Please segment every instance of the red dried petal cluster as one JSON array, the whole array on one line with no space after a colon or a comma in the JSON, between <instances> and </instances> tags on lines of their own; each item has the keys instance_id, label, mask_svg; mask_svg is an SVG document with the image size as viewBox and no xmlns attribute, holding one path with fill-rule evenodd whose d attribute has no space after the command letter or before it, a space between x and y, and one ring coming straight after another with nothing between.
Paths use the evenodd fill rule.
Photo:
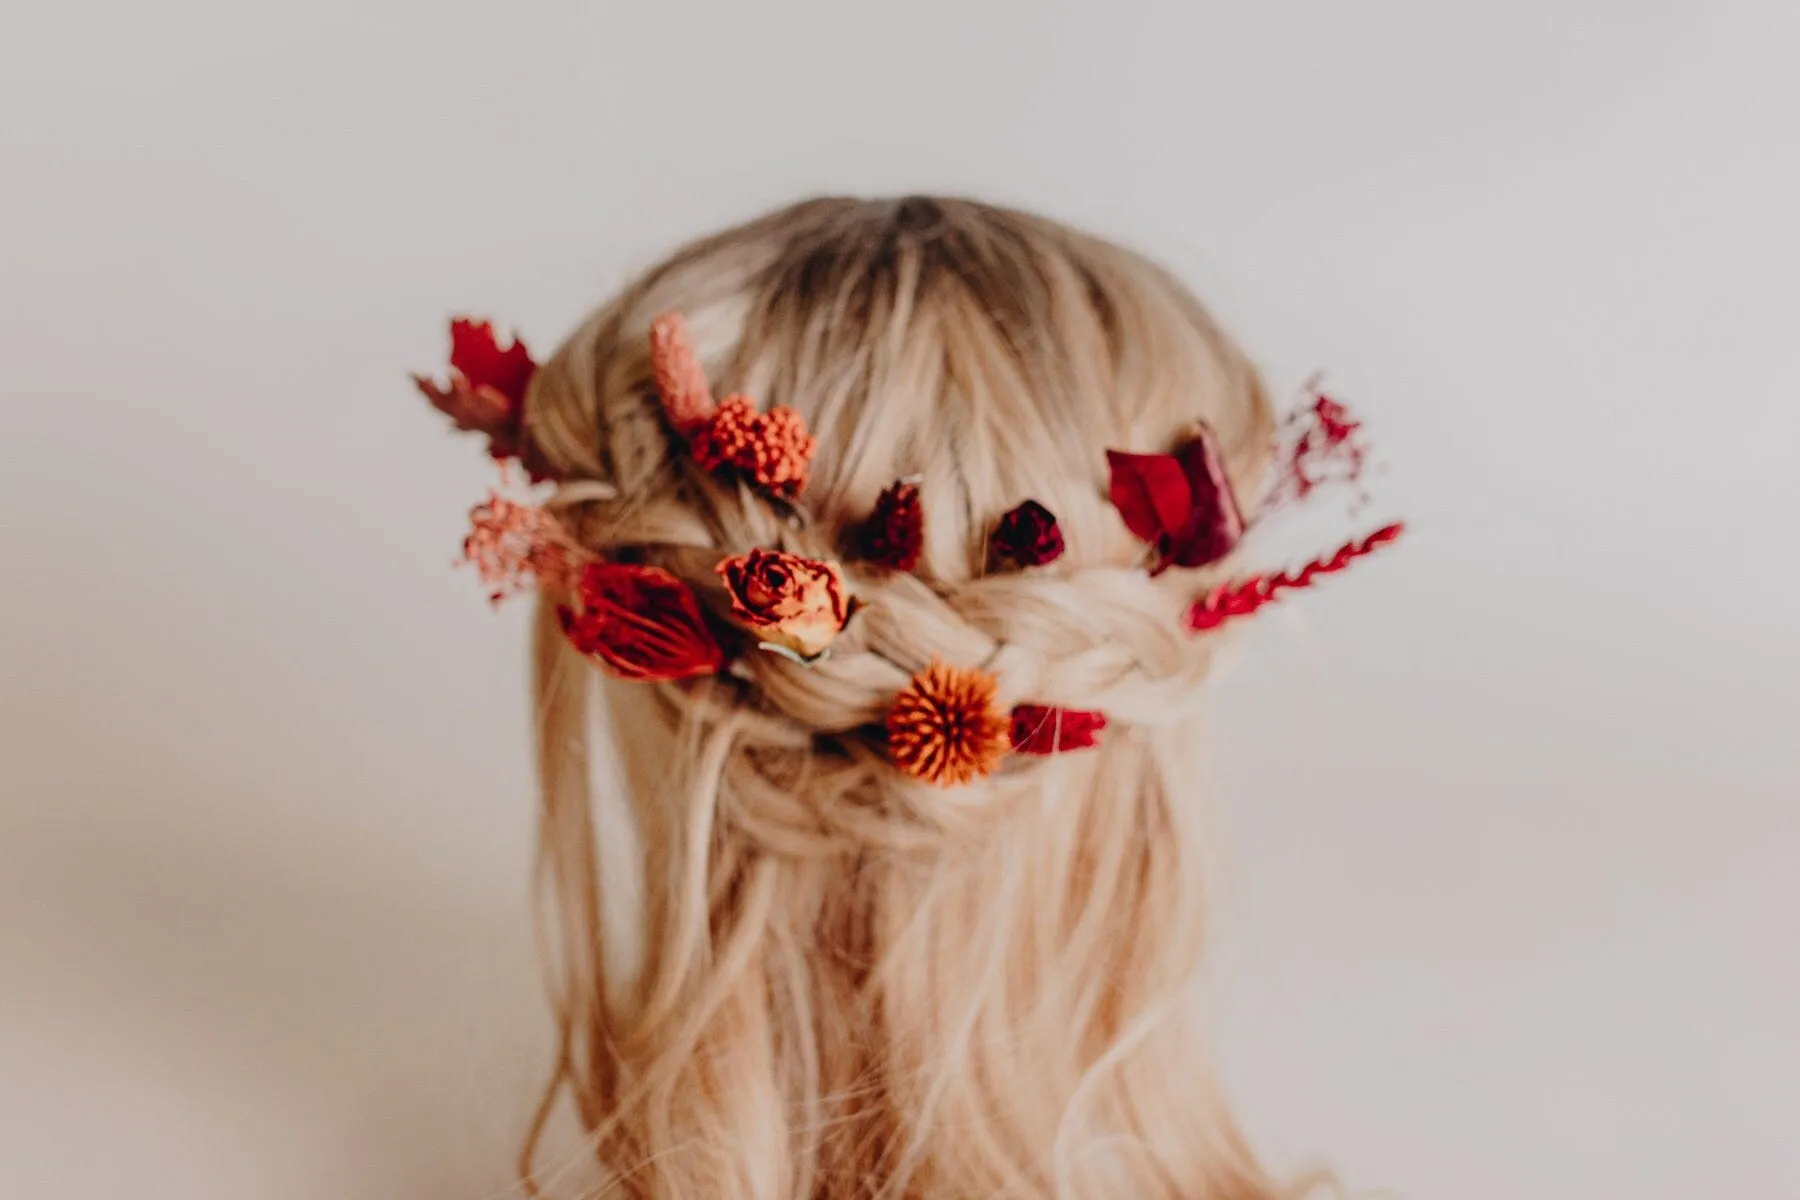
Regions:
<instances>
[{"instance_id":1,"label":"red dried petal cluster","mask_svg":"<svg viewBox=\"0 0 1800 1200\"><path fill-rule=\"evenodd\" d=\"M1099 733L1107 728L1108 722L1105 713L1097 711L1064 709L1023 703L1012 710L1010 736L1012 749L1016 752L1031 755L1047 755L1094 747L1097 743Z\"/></svg>"},{"instance_id":2,"label":"red dried petal cluster","mask_svg":"<svg viewBox=\"0 0 1800 1200\"><path fill-rule=\"evenodd\" d=\"M564 633L579 652L598 659L622 679L644 682L660 682L718 673L725 664L725 654L707 624L696 596L686 584L669 572L656 567L600 561L588 564L581 575L574 604L558 609Z\"/></svg>"},{"instance_id":3,"label":"red dried petal cluster","mask_svg":"<svg viewBox=\"0 0 1800 1200\"><path fill-rule=\"evenodd\" d=\"M697 464L708 472L729 468L737 471L770 495L786 500L796 499L804 489L817 440L808 433L803 418L793 409L781 405L761 413L747 396L732 395L720 402L710 418L690 431L690 450Z\"/></svg>"},{"instance_id":4,"label":"red dried petal cluster","mask_svg":"<svg viewBox=\"0 0 1800 1200\"><path fill-rule=\"evenodd\" d=\"M1368 449L1362 434L1362 422L1353 416L1347 406L1313 387L1311 402L1288 416L1282 424L1280 458L1276 478L1261 506L1264 512L1282 505L1307 499L1316 488L1330 483L1358 483L1367 465Z\"/></svg>"},{"instance_id":5,"label":"red dried petal cluster","mask_svg":"<svg viewBox=\"0 0 1800 1200\"><path fill-rule=\"evenodd\" d=\"M1047 508L1034 500L1027 500L1005 514L995 529L991 544L998 555L1022 567L1032 567L1045 565L1058 559L1065 552L1065 542L1055 515Z\"/></svg>"},{"instance_id":6,"label":"red dried petal cluster","mask_svg":"<svg viewBox=\"0 0 1800 1200\"><path fill-rule=\"evenodd\" d=\"M450 374L445 384L415 373L413 382L438 410L450 417L458 429L487 435L490 454L497 459L517 457L521 452L524 399L537 367L524 344L516 338L503 348L490 322L458 317L451 322Z\"/></svg>"},{"instance_id":7,"label":"red dried petal cluster","mask_svg":"<svg viewBox=\"0 0 1800 1200\"><path fill-rule=\"evenodd\" d=\"M1210 430L1204 427L1173 455L1106 451L1111 469L1110 498L1132 532L1158 549L1158 559L1153 574L1174 566L1193 568L1213 563L1229 552L1243 535L1245 523Z\"/></svg>"},{"instance_id":8,"label":"red dried petal cluster","mask_svg":"<svg viewBox=\"0 0 1800 1200\"><path fill-rule=\"evenodd\" d=\"M1345 543L1330 555L1309 561L1297 570L1262 575L1216 588L1194 604L1186 616L1190 631L1201 632L1213 629L1236 617L1249 615L1278 599L1284 592L1312 587L1320 576L1345 570L1356 561L1395 541L1404 532L1405 524L1397 522L1383 527L1362 538Z\"/></svg>"},{"instance_id":9,"label":"red dried petal cluster","mask_svg":"<svg viewBox=\"0 0 1800 1200\"><path fill-rule=\"evenodd\" d=\"M918 485L904 480L895 483L881 493L871 513L859 529L858 550L860 557L871 564L902 572L911 572L916 568L922 552L924 531L924 516Z\"/></svg>"},{"instance_id":10,"label":"red dried petal cluster","mask_svg":"<svg viewBox=\"0 0 1800 1200\"><path fill-rule=\"evenodd\" d=\"M463 543L463 558L475 567L482 582L490 588L490 599L497 604L510 595L534 586L558 589L573 587L577 573L595 556L579 545L555 516L539 507L514 501L492 491L487 499L470 511L471 528Z\"/></svg>"},{"instance_id":11,"label":"red dried petal cluster","mask_svg":"<svg viewBox=\"0 0 1800 1200\"><path fill-rule=\"evenodd\" d=\"M917 674L897 696L886 719L889 757L899 770L938 786L958 786L988 775L999 765L1010 745L1010 720L995 704L998 682L990 675L977 669L959 668L935 660L926 670Z\"/></svg>"}]
</instances>

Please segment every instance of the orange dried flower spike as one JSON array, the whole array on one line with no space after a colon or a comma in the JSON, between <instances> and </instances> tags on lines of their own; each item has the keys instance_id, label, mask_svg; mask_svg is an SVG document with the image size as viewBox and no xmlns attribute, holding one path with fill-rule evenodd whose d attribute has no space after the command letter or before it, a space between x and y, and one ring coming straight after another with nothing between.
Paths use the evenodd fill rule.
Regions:
<instances>
[{"instance_id":1,"label":"orange dried flower spike","mask_svg":"<svg viewBox=\"0 0 1800 1200\"><path fill-rule=\"evenodd\" d=\"M650 338L652 374L668 419L676 430L686 436L711 419L717 409L703 369L689 339L684 319L679 313L667 313L652 322Z\"/></svg>"},{"instance_id":2,"label":"orange dried flower spike","mask_svg":"<svg viewBox=\"0 0 1800 1200\"><path fill-rule=\"evenodd\" d=\"M1007 754L1010 744L1010 717L996 705L997 681L983 670L954 667L935 659L926 670L917 674L897 696L886 719L889 757L898 769L934 785L947 787L965 784L990 774Z\"/></svg>"}]
</instances>

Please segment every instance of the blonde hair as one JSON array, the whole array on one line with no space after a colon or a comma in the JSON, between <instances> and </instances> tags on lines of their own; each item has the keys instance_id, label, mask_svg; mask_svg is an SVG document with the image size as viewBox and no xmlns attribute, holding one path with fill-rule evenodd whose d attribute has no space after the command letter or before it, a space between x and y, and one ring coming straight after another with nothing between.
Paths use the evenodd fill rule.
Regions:
<instances>
[{"instance_id":1,"label":"blonde hair","mask_svg":"<svg viewBox=\"0 0 1800 1200\"><path fill-rule=\"evenodd\" d=\"M1164 449L1199 420L1216 431L1233 482L1250 490L1266 463L1273 420L1255 369L1187 290L1146 258L1041 218L961 200L809 200L683 248L590 317L537 374L526 405L530 452L563 483L554 507L593 549L629 546L705 590L718 559L762 545L833 558L885 486L917 475L927 519L922 560L910 575L846 568L867 607L818 666L751 654L741 678L654 685L607 682L566 644L548 603L537 634L543 861L556 921L558 1064L546 1104L569 1095L606 1176L602 1194L651 1200L1075 1200L1251 1200L1276 1194L1222 1104L1190 1020L1202 931L1199 694L1211 651L1181 631L1180 610L1200 586L1188 571L1152 579L1105 493L1105 448ZM935 656L996 674L1004 698L1104 710L1114 723L1098 750L1013 762L977 785L939 790L901 776L853 732L879 720L896 692ZM819 440L802 524L742 486L703 475L672 452L650 379L649 323L678 308L716 388L798 408ZM599 865L588 706L604 689L627 786L637 869ZM990 573L986 538L998 516L1029 497L1057 514L1069 549L1051 568Z\"/></svg>"}]
</instances>

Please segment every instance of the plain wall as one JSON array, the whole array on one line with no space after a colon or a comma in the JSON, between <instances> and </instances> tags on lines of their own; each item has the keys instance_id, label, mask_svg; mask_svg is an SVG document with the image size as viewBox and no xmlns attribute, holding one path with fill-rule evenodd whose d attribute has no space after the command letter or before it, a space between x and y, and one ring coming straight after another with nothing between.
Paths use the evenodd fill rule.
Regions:
<instances>
[{"instance_id":1,"label":"plain wall","mask_svg":"<svg viewBox=\"0 0 1800 1200\"><path fill-rule=\"evenodd\" d=\"M805 4L171 0L48 4L9 13L0 45L0 549L0 1196L439 1200L500 1192L548 1047L527 899L531 844L523 606L493 616L472 579L450 570L466 510L492 479L475 445L448 436L404 378L441 364L450 311L495 313L546 351L592 303L683 238L808 192L951 190L1032 206L1152 250L1198 287L1287 395L1316 367L1366 413L1389 465L1379 505L1414 522L1404 548L1261 625L1217 690L1225 846L1212 1018L1228 1083L1255 1141L1277 1165L1333 1164L1353 1187L1459 1200L1800 1196L1800 855L1796 508L1800 508L1799 5L1726 2Z\"/></svg>"}]
</instances>

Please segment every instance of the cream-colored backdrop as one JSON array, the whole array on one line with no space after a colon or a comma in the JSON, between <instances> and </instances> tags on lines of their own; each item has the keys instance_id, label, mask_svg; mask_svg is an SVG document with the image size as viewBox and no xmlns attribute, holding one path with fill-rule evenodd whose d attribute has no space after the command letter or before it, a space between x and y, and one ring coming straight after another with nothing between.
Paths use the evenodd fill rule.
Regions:
<instances>
[{"instance_id":1,"label":"cream-colored backdrop","mask_svg":"<svg viewBox=\"0 0 1800 1200\"><path fill-rule=\"evenodd\" d=\"M957 190L1033 205L1159 251L1204 290L1284 389L1321 365L1379 426L1389 502L1417 524L1405 550L1261 629L1218 693L1230 868L1216 960L1221 1056L1252 1133L1279 1163L1328 1159L1355 1185L1448 1200L1800 1196L1800 860L1796 508L1800 505L1800 182L1796 168L1800 10L1787 0L1282 3L849 3L94 0L10 10L1 40L0 666L0 1196L377 1200L480 1198L500 1190L546 1039L525 898L530 850L521 610L494 617L451 563L464 509L490 479L475 447L446 435L403 377L442 360L442 318L454 308L499 313L544 348L612 285L686 235L814 190Z\"/></svg>"}]
</instances>

